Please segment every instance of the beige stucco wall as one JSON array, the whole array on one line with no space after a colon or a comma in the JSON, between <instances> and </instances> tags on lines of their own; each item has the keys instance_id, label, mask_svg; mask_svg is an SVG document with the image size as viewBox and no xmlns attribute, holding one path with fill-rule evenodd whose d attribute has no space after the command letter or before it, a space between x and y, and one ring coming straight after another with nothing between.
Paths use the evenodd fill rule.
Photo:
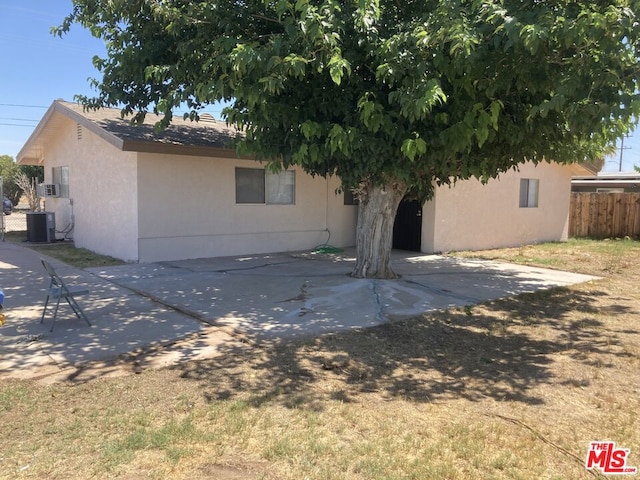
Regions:
<instances>
[{"instance_id":1,"label":"beige stucco wall","mask_svg":"<svg viewBox=\"0 0 640 480\"><path fill-rule=\"evenodd\" d=\"M424 204L422 208L422 219L421 242L421 250L426 253L433 253L437 250L434 249L435 233L435 221L437 200L435 196L432 199Z\"/></svg>"},{"instance_id":2,"label":"beige stucco wall","mask_svg":"<svg viewBox=\"0 0 640 480\"><path fill-rule=\"evenodd\" d=\"M476 180L461 181L452 187L443 186L436 189L434 200L425 204L423 212L422 251L426 253L449 251L486 249L520 245L546 241L558 241L567 239L570 191L571 167L544 163L537 166L529 163L520 166L519 171L510 171L484 185ZM524 178L539 179L538 208L519 208L520 180Z\"/></svg>"},{"instance_id":3,"label":"beige stucco wall","mask_svg":"<svg viewBox=\"0 0 640 480\"><path fill-rule=\"evenodd\" d=\"M354 246L357 207L343 205L343 195L334 193L340 184L338 178L313 178L296 168L295 205L251 205L235 203L235 167L262 167L259 163L247 160L122 152L86 129L78 129L76 123L66 118L55 140L47 147L45 162L45 183L52 183L52 167L69 166L70 198L47 198L47 209L56 213L57 230L62 230L75 220L73 236L77 246L131 261L150 261L311 249L326 242L338 247ZM425 204L423 210L422 251L427 253L446 251L514 246L535 242L566 239L567 234L571 168L553 164L525 165L483 185L475 180L459 182L452 188L438 187L433 200ZM519 208L520 178L534 178L540 180L538 208Z\"/></svg>"},{"instance_id":4,"label":"beige stucco wall","mask_svg":"<svg viewBox=\"0 0 640 480\"><path fill-rule=\"evenodd\" d=\"M296 168L295 205L260 205L235 203L235 167L261 168L262 164L249 160L148 154L141 153L138 157L139 227L139 260L145 262L162 260L194 258L310 249L328 240L328 228L331 232L331 244L338 246L353 245L355 236L355 208L343 205L342 195L336 195L335 190L339 184L336 179L327 180L312 177Z\"/></svg>"},{"instance_id":5,"label":"beige stucco wall","mask_svg":"<svg viewBox=\"0 0 640 480\"><path fill-rule=\"evenodd\" d=\"M69 166L69 198L46 198L46 209L55 212L57 230L63 230L72 220L72 214L75 222L72 235L76 246L86 248L98 253L112 256L126 260L137 260L137 228L136 171L135 155L119 151L86 129L77 127L76 123L65 118L59 133L48 147L44 159L45 183L52 183L52 167Z\"/></svg>"},{"instance_id":6,"label":"beige stucco wall","mask_svg":"<svg viewBox=\"0 0 640 480\"><path fill-rule=\"evenodd\" d=\"M328 243L333 246L340 247L355 246L356 238L356 229L358 205L344 205L344 195L342 192L336 194L336 190L341 186L340 178L332 177L326 180L327 188L327 222L328 228L331 234L328 239ZM323 243L327 241L323 237ZM317 181L322 180L317 177Z\"/></svg>"}]
</instances>

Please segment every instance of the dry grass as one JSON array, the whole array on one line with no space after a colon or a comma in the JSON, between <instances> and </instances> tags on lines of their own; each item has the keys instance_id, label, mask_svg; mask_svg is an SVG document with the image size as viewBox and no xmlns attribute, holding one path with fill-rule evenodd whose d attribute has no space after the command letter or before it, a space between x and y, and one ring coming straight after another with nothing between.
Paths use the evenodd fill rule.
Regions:
<instances>
[{"instance_id":1,"label":"dry grass","mask_svg":"<svg viewBox=\"0 0 640 480\"><path fill-rule=\"evenodd\" d=\"M40 253L57 259L63 262L78 268L82 268L121 265L125 262L112 257L98 254L83 248L76 248L72 242L61 242L42 244L27 244L26 246ZM13 231L6 233L6 240L16 243L22 243L26 241L27 235L27 231Z\"/></svg>"},{"instance_id":2,"label":"dry grass","mask_svg":"<svg viewBox=\"0 0 640 480\"><path fill-rule=\"evenodd\" d=\"M582 465L589 441L609 439L631 450L630 464L640 467L640 245L636 242L593 242L583 241L487 252L481 256L534 263L540 258L561 268L604 276L604 280L437 313L372 329L266 348L231 342L223 356L126 377L45 386L30 382L0 382L0 478L243 479L562 479L594 478Z\"/></svg>"}]
</instances>

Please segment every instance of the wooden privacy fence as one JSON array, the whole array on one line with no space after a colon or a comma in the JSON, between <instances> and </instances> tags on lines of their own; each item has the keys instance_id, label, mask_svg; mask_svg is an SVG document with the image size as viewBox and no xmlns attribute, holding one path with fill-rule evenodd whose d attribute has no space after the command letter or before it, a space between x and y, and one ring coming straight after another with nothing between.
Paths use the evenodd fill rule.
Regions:
<instances>
[{"instance_id":1,"label":"wooden privacy fence","mask_svg":"<svg viewBox=\"0 0 640 480\"><path fill-rule=\"evenodd\" d=\"M640 193L597 193L575 192L571 194L569 237L606 238L622 238L627 236L633 238L640 238Z\"/></svg>"}]
</instances>

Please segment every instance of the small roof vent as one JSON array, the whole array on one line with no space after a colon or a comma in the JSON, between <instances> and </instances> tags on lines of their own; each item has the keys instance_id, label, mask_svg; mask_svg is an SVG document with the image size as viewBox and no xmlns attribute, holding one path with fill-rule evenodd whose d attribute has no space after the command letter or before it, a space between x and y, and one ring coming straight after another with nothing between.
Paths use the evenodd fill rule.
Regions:
<instances>
[{"instance_id":1,"label":"small roof vent","mask_svg":"<svg viewBox=\"0 0 640 480\"><path fill-rule=\"evenodd\" d=\"M209 123L216 123L216 121L214 117L210 114L208 113L204 113L200 115L199 116L199 120L200 122Z\"/></svg>"}]
</instances>

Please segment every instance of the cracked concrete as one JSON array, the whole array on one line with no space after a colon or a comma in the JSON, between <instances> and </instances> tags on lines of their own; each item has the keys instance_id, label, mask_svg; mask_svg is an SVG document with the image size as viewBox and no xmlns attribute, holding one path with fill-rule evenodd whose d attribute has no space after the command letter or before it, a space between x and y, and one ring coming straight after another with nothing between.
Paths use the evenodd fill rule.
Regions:
<instances>
[{"instance_id":1,"label":"cracked concrete","mask_svg":"<svg viewBox=\"0 0 640 480\"><path fill-rule=\"evenodd\" d=\"M389 320L414 316L430 310L471 304L490 299L589 280L588 276L491 262L397 252L392 255L395 270L402 276L397 280L357 279L348 276L354 261L354 251L348 251L341 255L320 255L293 253L205 259L162 263L159 271L148 265L130 265L105 269L89 269L95 275L125 287L141 291L192 314L212 325L223 326L229 331L238 332L256 342L322 334L348 328L370 327Z\"/></svg>"},{"instance_id":2,"label":"cracked concrete","mask_svg":"<svg viewBox=\"0 0 640 480\"><path fill-rule=\"evenodd\" d=\"M218 347L225 342L241 340L248 344L277 341L336 332L347 329L372 327L388 321L419 315L432 310L460 306L541 289L588 281L593 277L537 268L525 267L494 262L400 252L392 253L393 268L402 277L396 280L355 279L349 276L355 260L353 250L340 255L315 255L307 253L288 253L127 265L79 270L52 260L64 280L89 288L90 294L77 300L94 326L89 327L63 307L53 333L48 332L51 324L39 322L48 283L36 252L4 241L0 246L0 287L5 291L7 324L0 329L0 376L22 376L77 372L91 362L98 363L136 355L138 369L142 352L155 352L142 364L155 366L218 354Z\"/></svg>"}]
</instances>

